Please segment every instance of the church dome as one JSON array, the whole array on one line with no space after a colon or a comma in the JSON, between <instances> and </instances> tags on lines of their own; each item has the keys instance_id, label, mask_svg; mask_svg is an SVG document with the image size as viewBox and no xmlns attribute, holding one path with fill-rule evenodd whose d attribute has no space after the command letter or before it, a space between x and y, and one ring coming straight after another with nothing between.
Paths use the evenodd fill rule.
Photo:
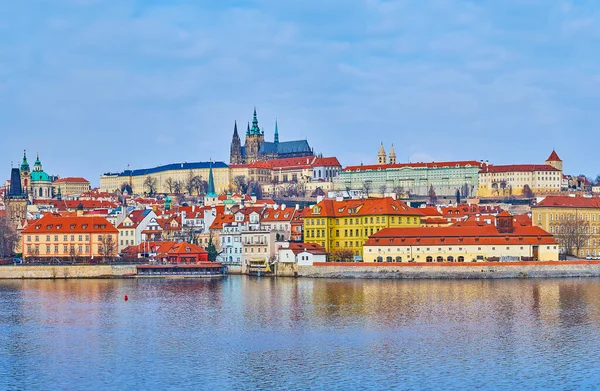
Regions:
<instances>
[{"instance_id":1,"label":"church dome","mask_svg":"<svg viewBox=\"0 0 600 391\"><path fill-rule=\"evenodd\" d=\"M43 171L33 171L31 174L31 181L34 182L40 182L45 181L50 182L51 180L49 175Z\"/></svg>"}]
</instances>

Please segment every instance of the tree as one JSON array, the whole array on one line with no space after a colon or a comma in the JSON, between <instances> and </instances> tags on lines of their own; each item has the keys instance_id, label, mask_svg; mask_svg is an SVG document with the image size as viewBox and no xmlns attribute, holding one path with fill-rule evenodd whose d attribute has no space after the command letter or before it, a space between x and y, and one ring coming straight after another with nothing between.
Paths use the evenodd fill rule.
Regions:
<instances>
[{"instance_id":1,"label":"tree","mask_svg":"<svg viewBox=\"0 0 600 391\"><path fill-rule=\"evenodd\" d=\"M173 183L173 192L178 195L181 194L182 191L184 187L184 185L183 181L179 180L178 180Z\"/></svg>"},{"instance_id":2,"label":"tree","mask_svg":"<svg viewBox=\"0 0 600 391\"><path fill-rule=\"evenodd\" d=\"M526 184L523 186L522 193L523 197L528 198L530 199L535 197L535 195L528 184Z\"/></svg>"},{"instance_id":3,"label":"tree","mask_svg":"<svg viewBox=\"0 0 600 391\"><path fill-rule=\"evenodd\" d=\"M184 182L184 187L187 192L187 194L191 196L195 187L195 180L196 176L195 176L193 171L191 170L190 170Z\"/></svg>"},{"instance_id":4,"label":"tree","mask_svg":"<svg viewBox=\"0 0 600 391\"><path fill-rule=\"evenodd\" d=\"M122 194L125 193L126 190L129 195L133 194L132 193L132 189L131 185L125 182L123 183L122 183L120 187L120 191Z\"/></svg>"},{"instance_id":5,"label":"tree","mask_svg":"<svg viewBox=\"0 0 600 391\"><path fill-rule=\"evenodd\" d=\"M104 261L108 258L108 259L112 259L112 257L116 256L116 242L111 234L107 234L105 235L100 235L99 240L99 248L98 246L99 253L102 257Z\"/></svg>"},{"instance_id":6,"label":"tree","mask_svg":"<svg viewBox=\"0 0 600 391\"><path fill-rule=\"evenodd\" d=\"M369 195L372 188L372 181L370 180L366 180L363 184L363 190L365 193L367 198L369 198Z\"/></svg>"},{"instance_id":7,"label":"tree","mask_svg":"<svg viewBox=\"0 0 600 391\"><path fill-rule=\"evenodd\" d=\"M382 196L384 196L387 190L387 186L386 184L382 184L381 186L380 184L379 190L379 194Z\"/></svg>"},{"instance_id":8,"label":"tree","mask_svg":"<svg viewBox=\"0 0 600 391\"><path fill-rule=\"evenodd\" d=\"M235 191L241 194L245 194L246 193L248 189L248 185L246 181L246 177L244 176L240 175L235 177L234 178L233 182Z\"/></svg>"},{"instance_id":9,"label":"tree","mask_svg":"<svg viewBox=\"0 0 600 391\"><path fill-rule=\"evenodd\" d=\"M147 176L144 180L143 185L149 195L153 195L155 194L157 190L157 186L158 182L157 179L151 176Z\"/></svg>"},{"instance_id":10,"label":"tree","mask_svg":"<svg viewBox=\"0 0 600 391\"><path fill-rule=\"evenodd\" d=\"M8 257L13 255L16 245L18 238L17 232L14 226L6 216L0 216L0 257Z\"/></svg>"},{"instance_id":11,"label":"tree","mask_svg":"<svg viewBox=\"0 0 600 391\"><path fill-rule=\"evenodd\" d=\"M429 202L432 205L436 205L437 203L437 196L434 188L431 184L428 192Z\"/></svg>"},{"instance_id":12,"label":"tree","mask_svg":"<svg viewBox=\"0 0 600 391\"><path fill-rule=\"evenodd\" d=\"M595 179L593 183L595 184L593 185L600 185L600 174L598 174Z\"/></svg>"},{"instance_id":13,"label":"tree","mask_svg":"<svg viewBox=\"0 0 600 391\"><path fill-rule=\"evenodd\" d=\"M403 194L404 194L404 190L402 186L398 185L396 185L395 187L394 185L392 192L396 195L396 199L398 199L402 198Z\"/></svg>"},{"instance_id":14,"label":"tree","mask_svg":"<svg viewBox=\"0 0 600 391\"><path fill-rule=\"evenodd\" d=\"M460 190L457 189L456 192L456 203L458 206L461 202L461 195Z\"/></svg>"},{"instance_id":15,"label":"tree","mask_svg":"<svg viewBox=\"0 0 600 391\"><path fill-rule=\"evenodd\" d=\"M584 220L583 216L566 215L566 218L557 221L553 227L554 234L561 246L567 254L574 256L579 256L579 251L587 245L591 237L591 232L590 223Z\"/></svg>"},{"instance_id":16,"label":"tree","mask_svg":"<svg viewBox=\"0 0 600 391\"><path fill-rule=\"evenodd\" d=\"M317 187L313 193L311 195L312 198L316 198L320 196L323 197L326 195L322 187Z\"/></svg>"},{"instance_id":17,"label":"tree","mask_svg":"<svg viewBox=\"0 0 600 391\"><path fill-rule=\"evenodd\" d=\"M174 188L176 181L171 177L169 177L165 179L165 186L169 194L173 194Z\"/></svg>"},{"instance_id":18,"label":"tree","mask_svg":"<svg viewBox=\"0 0 600 391\"><path fill-rule=\"evenodd\" d=\"M213 242L213 241L212 233L209 238L209 241L207 245L206 250L208 253L208 259L209 261L214 262L219 254L219 253L216 249L216 247Z\"/></svg>"},{"instance_id":19,"label":"tree","mask_svg":"<svg viewBox=\"0 0 600 391\"><path fill-rule=\"evenodd\" d=\"M335 250L330 253L329 256L329 260L332 262L350 262L354 260L354 254L352 250L348 249L338 249L340 250Z\"/></svg>"},{"instance_id":20,"label":"tree","mask_svg":"<svg viewBox=\"0 0 600 391\"><path fill-rule=\"evenodd\" d=\"M257 181L251 180L248 185L247 194L252 196L252 195L256 196L257 199L262 199L263 194L262 192L262 188L261 186Z\"/></svg>"},{"instance_id":21,"label":"tree","mask_svg":"<svg viewBox=\"0 0 600 391\"><path fill-rule=\"evenodd\" d=\"M469 183L464 183L461 188L461 194L462 198L467 198L469 197L471 193L470 188L468 184Z\"/></svg>"}]
</instances>

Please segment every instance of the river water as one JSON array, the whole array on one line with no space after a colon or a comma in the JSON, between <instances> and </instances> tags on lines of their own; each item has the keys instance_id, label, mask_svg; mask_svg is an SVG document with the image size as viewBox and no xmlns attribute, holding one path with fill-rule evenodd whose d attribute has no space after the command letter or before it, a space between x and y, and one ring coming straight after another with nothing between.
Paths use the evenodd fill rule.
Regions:
<instances>
[{"instance_id":1,"label":"river water","mask_svg":"<svg viewBox=\"0 0 600 391\"><path fill-rule=\"evenodd\" d=\"M0 390L27 389L98 390L235 389L411 389L436 390L459 389L535 390L600 389L600 279L434 281L277 279L230 276L223 279L156 280L148 279L114 280L0 280Z\"/></svg>"}]
</instances>

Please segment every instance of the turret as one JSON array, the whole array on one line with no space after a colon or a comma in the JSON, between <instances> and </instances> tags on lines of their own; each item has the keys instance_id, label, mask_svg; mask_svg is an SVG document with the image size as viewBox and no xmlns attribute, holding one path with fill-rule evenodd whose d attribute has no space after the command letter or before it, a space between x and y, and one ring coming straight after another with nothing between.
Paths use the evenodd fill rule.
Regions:
<instances>
[{"instance_id":1,"label":"turret","mask_svg":"<svg viewBox=\"0 0 600 391\"><path fill-rule=\"evenodd\" d=\"M276 120L275 127L274 142L275 144L279 144L279 138L278 127L277 118Z\"/></svg>"},{"instance_id":2,"label":"turret","mask_svg":"<svg viewBox=\"0 0 600 391\"><path fill-rule=\"evenodd\" d=\"M389 164L396 164L396 156L394 148L394 146L392 143L391 149L389 155Z\"/></svg>"},{"instance_id":3,"label":"turret","mask_svg":"<svg viewBox=\"0 0 600 391\"><path fill-rule=\"evenodd\" d=\"M549 165L553 167L562 172L563 168L563 163L554 149L546 161L546 165Z\"/></svg>"},{"instance_id":4,"label":"turret","mask_svg":"<svg viewBox=\"0 0 600 391\"><path fill-rule=\"evenodd\" d=\"M378 154L378 163L379 165L383 165L386 164L386 153L384 149L383 143L381 143L380 148Z\"/></svg>"}]
</instances>

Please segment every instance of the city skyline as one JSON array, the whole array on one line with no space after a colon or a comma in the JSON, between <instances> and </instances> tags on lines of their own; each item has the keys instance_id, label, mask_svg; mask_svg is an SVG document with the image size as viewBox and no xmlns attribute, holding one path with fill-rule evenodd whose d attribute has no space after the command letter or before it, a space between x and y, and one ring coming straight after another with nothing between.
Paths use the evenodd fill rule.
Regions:
<instances>
[{"instance_id":1,"label":"city skyline","mask_svg":"<svg viewBox=\"0 0 600 391\"><path fill-rule=\"evenodd\" d=\"M64 0L32 7L19 3L0 4L0 41L5 49L0 56L0 125L5 136L0 151L7 169L12 160L16 167L25 148L32 159L37 151L49 175L84 176L97 186L101 173L180 162L213 160L227 162L234 119L244 128L255 105L267 138L272 138L276 119L282 140L309 139L316 153L338 157L343 166L375 163L379 143L394 144L399 162L418 161L488 160L493 164L540 163L555 148L565 163L565 173L595 176L593 143L583 141L594 137L599 78L595 65L594 41L600 34L598 22L599 6L591 2L546 4L540 1L476 4L465 1L419 3L384 1L281 4L275 1L204 2L201 8L193 2L125 1L116 6L102 1Z\"/></svg>"}]
</instances>

